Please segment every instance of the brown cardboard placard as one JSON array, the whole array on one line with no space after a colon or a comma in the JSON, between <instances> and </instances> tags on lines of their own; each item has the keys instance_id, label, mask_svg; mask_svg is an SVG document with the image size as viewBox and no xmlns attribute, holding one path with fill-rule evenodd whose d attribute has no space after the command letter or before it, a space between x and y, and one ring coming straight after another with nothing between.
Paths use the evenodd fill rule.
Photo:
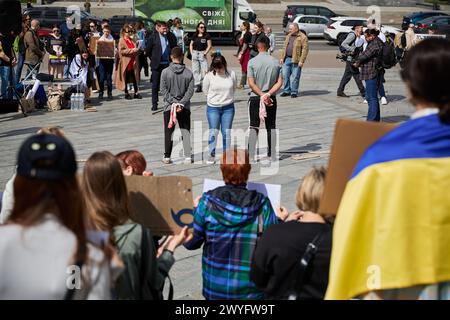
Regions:
<instances>
[{"instance_id":1,"label":"brown cardboard placard","mask_svg":"<svg viewBox=\"0 0 450 320\"><path fill-rule=\"evenodd\" d=\"M91 55L95 55L95 54L97 50L97 43L100 38L100 36L91 36L89 40L89 51Z\"/></svg>"},{"instance_id":2,"label":"brown cardboard placard","mask_svg":"<svg viewBox=\"0 0 450 320\"><path fill-rule=\"evenodd\" d=\"M98 40L97 43L95 55L100 59L113 59L115 58L114 49L115 42L113 41L108 41Z\"/></svg>"},{"instance_id":3,"label":"brown cardboard placard","mask_svg":"<svg viewBox=\"0 0 450 320\"><path fill-rule=\"evenodd\" d=\"M78 37L76 40L76 42L78 46L80 53L82 53L86 51L87 50L86 47L85 43L82 37Z\"/></svg>"},{"instance_id":4,"label":"brown cardboard placard","mask_svg":"<svg viewBox=\"0 0 450 320\"><path fill-rule=\"evenodd\" d=\"M352 173L354 168L367 148L377 140L396 126L395 124L361 121L345 119L338 119L335 128L324 189L320 205L319 212L323 214L332 215L336 214L347 183Z\"/></svg>"},{"instance_id":5,"label":"brown cardboard placard","mask_svg":"<svg viewBox=\"0 0 450 320\"><path fill-rule=\"evenodd\" d=\"M190 178L181 176L152 176L150 177L138 176L125 177L129 195L129 205L131 214L133 220L147 227L151 230L153 235L159 236L177 234L185 224L190 228L193 226L193 208L192 181Z\"/></svg>"}]
</instances>

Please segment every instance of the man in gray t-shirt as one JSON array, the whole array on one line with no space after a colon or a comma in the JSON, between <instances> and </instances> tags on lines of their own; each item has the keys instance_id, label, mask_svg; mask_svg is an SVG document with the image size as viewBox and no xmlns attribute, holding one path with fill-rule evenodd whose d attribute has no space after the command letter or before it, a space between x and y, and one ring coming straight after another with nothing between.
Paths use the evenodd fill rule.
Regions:
<instances>
[{"instance_id":1,"label":"man in gray t-shirt","mask_svg":"<svg viewBox=\"0 0 450 320\"><path fill-rule=\"evenodd\" d=\"M270 45L268 40L265 36L257 42L257 46L259 54L254 58L249 61L247 74L249 85L252 91L249 103L250 128L249 139L249 153L250 159L254 160L257 137L259 131L260 121L263 117L266 126L268 142L268 151L267 156L273 160L276 160L276 152L272 152L272 147L275 147L276 137L276 112L277 106L275 94L281 87L283 82L281 68L278 61L267 52ZM264 102L264 109L260 110L260 102L262 98Z\"/></svg>"}]
</instances>

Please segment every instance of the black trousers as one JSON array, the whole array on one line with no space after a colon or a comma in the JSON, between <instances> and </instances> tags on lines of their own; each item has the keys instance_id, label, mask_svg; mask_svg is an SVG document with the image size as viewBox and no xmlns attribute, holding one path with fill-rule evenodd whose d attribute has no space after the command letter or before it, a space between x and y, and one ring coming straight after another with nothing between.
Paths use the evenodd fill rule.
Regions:
<instances>
[{"instance_id":1,"label":"black trousers","mask_svg":"<svg viewBox=\"0 0 450 320\"><path fill-rule=\"evenodd\" d=\"M141 72L143 68L144 70L144 75L147 76L148 76L149 72L149 66L147 56L147 55L143 52L138 55L139 63L139 71Z\"/></svg>"},{"instance_id":2,"label":"black trousers","mask_svg":"<svg viewBox=\"0 0 450 320\"><path fill-rule=\"evenodd\" d=\"M251 97L248 104L249 108L250 123L249 132L249 141L248 146L250 159L254 159L258 137L260 124L259 111L260 97ZM276 147L276 126L276 116L277 104L276 97L272 95L273 105L271 106L266 106L266 110L267 116L265 119L265 126L267 131L267 135L268 151L267 156L275 160L276 152L272 153L272 148Z\"/></svg>"},{"instance_id":3,"label":"black trousers","mask_svg":"<svg viewBox=\"0 0 450 320\"><path fill-rule=\"evenodd\" d=\"M133 84L133 88L136 95L138 93L138 89L136 77L134 71L135 70L126 70L125 77L125 94L128 94L128 84L131 83Z\"/></svg>"},{"instance_id":4,"label":"black trousers","mask_svg":"<svg viewBox=\"0 0 450 320\"><path fill-rule=\"evenodd\" d=\"M347 84L351 79L353 77L357 85L361 95L365 97L365 88L360 78L359 77L359 70L356 68L352 66L351 62L347 61L346 62L346 67L339 86L337 90L337 94L343 93Z\"/></svg>"},{"instance_id":5,"label":"black trousers","mask_svg":"<svg viewBox=\"0 0 450 320\"><path fill-rule=\"evenodd\" d=\"M191 114L189 110L183 108L180 112L177 113L177 122L181 131L183 143L184 155L186 158L191 157L190 127L191 123L190 118ZM175 125L168 129L168 125L170 121L170 110L164 112L164 129L165 147L164 158L170 158L172 153L173 143L172 137L175 129Z\"/></svg>"},{"instance_id":6,"label":"black trousers","mask_svg":"<svg viewBox=\"0 0 450 320\"><path fill-rule=\"evenodd\" d=\"M168 64L161 64L155 69L152 68L151 80L152 84L152 106L153 108L157 108L158 102L158 96L160 88L160 84L161 74L163 70L169 66Z\"/></svg>"}]
</instances>

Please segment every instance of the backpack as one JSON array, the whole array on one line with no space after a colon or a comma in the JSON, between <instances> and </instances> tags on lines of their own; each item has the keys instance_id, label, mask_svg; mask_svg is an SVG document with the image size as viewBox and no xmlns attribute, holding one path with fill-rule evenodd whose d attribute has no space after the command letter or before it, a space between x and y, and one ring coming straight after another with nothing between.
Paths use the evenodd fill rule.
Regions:
<instances>
[{"instance_id":1,"label":"backpack","mask_svg":"<svg viewBox=\"0 0 450 320\"><path fill-rule=\"evenodd\" d=\"M383 69L389 69L393 67L397 64L397 60L396 58L394 44L393 46L392 42L389 43L385 42L387 43L383 43L382 49L380 52L379 62L379 66Z\"/></svg>"},{"instance_id":2,"label":"backpack","mask_svg":"<svg viewBox=\"0 0 450 320\"><path fill-rule=\"evenodd\" d=\"M347 52L347 51L342 45L343 40L342 42L338 43L338 45L339 49L342 54L346 54ZM350 42L350 46L354 44L357 38L355 33L353 31L349 33L344 41L347 39L348 35L353 34L354 36L354 38L352 42Z\"/></svg>"}]
</instances>

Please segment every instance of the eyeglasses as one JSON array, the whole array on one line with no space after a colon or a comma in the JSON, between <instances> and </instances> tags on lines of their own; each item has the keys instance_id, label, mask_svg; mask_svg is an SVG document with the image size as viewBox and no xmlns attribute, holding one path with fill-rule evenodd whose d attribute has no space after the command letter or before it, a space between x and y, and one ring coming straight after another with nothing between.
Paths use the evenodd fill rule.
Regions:
<instances>
[{"instance_id":1,"label":"eyeglasses","mask_svg":"<svg viewBox=\"0 0 450 320\"><path fill-rule=\"evenodd\" d=\"M90 25L91 28L95 28L95 25Z\"/></svg>"},{"instance_id":2,"label":"eyeglasses","mask_svg":"<svg viewBox=\"0 0 450 320\"><path fill-rule=\"evenodd\" d=\"M204 26L200 26L199 29L205 29L205 27Z\"/></svg>"},{"instance_id":3,"label":"eyeglasses","mask_svg":"<svg viewBox=\"0 0 450 320\"><path fill-rule=\"evenodd\" d=\"M53 30L53 32L56 32L54 33L61 31L57 29Z\"/></svg>"}]
</instances>

